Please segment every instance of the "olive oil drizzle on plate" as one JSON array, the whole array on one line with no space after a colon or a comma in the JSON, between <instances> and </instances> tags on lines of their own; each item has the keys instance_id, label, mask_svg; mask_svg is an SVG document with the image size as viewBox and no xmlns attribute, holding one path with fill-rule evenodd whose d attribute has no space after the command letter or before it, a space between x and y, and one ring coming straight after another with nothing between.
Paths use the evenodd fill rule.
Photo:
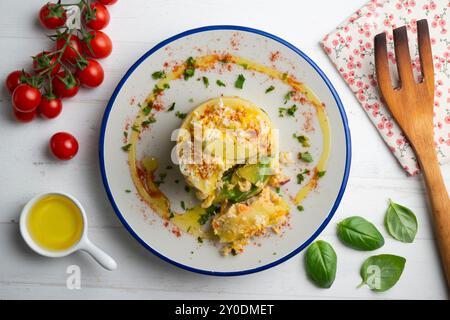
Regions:
<instances>
[{"instance_id":1,"label":"olive oil drizzle on plate","mask_svg":"<svg viewBox=\"0 0 450 320\"><path fill-rule=\"evenodd\" d=\"M205 213L205 209L194 207L181 214L172 212L170 208L170 201L159 189L157 185L151 180L157 168L157 163L155 159L149 157L138 161L136 155L136 146L139 139L140 132L132 130L129 139L128 159L132 179L139 194L152 210L164 219L169 220L180 229L196 237L207 238L212 238L214 234L199 223L200 216ZM285 73L244 58L227 54L225 62L243 66L247 69L262 73L279 80L290 86L295 91L302 93L315 108L317 116L323 137L323 144L322 153L310 181L298 191L294 199L294 205L300 204L317 185L319 177L318 172L324 172L329 158L331 138L329 124L324 105L319 100L308 87L294 79ZM169 87L171 81L181 79L187 67L186 63L176 67L161 80L157 84L155 88L162 91ZM195 58L195 67L204 71L225 59L218 55L207 55ZM140 127L148 116L143 107L134 120L133 127ZM144 106L152 105L159 94L154 91L145 99Z\"/></svg>"}]
</instances>

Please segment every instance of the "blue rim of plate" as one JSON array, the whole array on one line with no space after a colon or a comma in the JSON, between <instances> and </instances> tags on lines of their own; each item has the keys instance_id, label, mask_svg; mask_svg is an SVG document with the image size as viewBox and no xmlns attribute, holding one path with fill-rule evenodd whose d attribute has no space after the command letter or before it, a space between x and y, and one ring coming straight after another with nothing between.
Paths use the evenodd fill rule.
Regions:
<instances>
[{"instance_id":1,"label":"blue rim of plate","mask_svg":"<svg viewBox=\"0 0 450 320\"><path fill-rule=\"evenodd\" d=\"M102 120L99 144L99 155L102 180L108 197L116 214L124 226L128 231L141 245L161 259L185 270L201 274L217 276L237 276L250 274L266 270L284 262L296 255L312 243L320 234L328 224L334 215L340 203L346 188L350 170L351 158L351 140L347 117L342 103L335 89L325 74L307 55L290 43L274 35L260 30L247 27L228 25L213 25L192 29L173 36L161 42L148 51L135 62L129 69L120 81L113 93L109 101ZM248 32L260 35L276 41L287 47L296 53L310 64L321 77L334 97L342 119L345 133L346 145L346 161L344 174L340 189L336 200L327 217L314 234L294 251L279 259L266 265L251 269L231 272L218 272L194 268L180 263L168 258L151 247L135 233L118 208L110 189L105 169L104 154L104 144L106 128L110 112L117 96L128 78L141 63L161 48L181 38L194 34L213 30L232 30Z\"/></svg>"}]
</instances>

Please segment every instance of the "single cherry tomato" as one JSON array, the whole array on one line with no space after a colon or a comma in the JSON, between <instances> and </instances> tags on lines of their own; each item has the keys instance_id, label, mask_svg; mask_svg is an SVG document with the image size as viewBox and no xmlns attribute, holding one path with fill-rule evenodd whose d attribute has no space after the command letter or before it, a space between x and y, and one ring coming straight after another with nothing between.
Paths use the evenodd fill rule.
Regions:
<instances>
[{"instance_id":1,"label":"single cherry tomato","mask_svg":"<svg viewBox=\"0 0 450 320\"><path fill-rule=\"evenodd\" d=\"M58 159L63 160L69 160L73 158L77 154L79 146L76 138L72 135L66 132L60 132L53 135L50 140L50 148L52 152Z\"/></svg>"},{"instance_id":2,"label":"single cherry tomato","mask_svg":"<svg viewBox=\"0 0 450 320\"><path fill-rule=\"evenodd\" d=\"M74 64L79 57L79 55L83 55L82 44L79 38L75 35L70 35L69 41L62 56L62 60L70 62ZM61 50L66 44L68 35L67 34L63 34L57 39L56 44L56 48L57 50Z\"/></svg>"},{"instance_id":3,"label":"single cherry tomato","mask_svg":"<svg viewBox=\"0 0 450 320\"><path fill-rule=\"evenodd\" d=\"M49 2L43 6L40 10L39 15L39 20L43 26L49 29L55 29L64 26L67 20L67 16L66 11L63 6L59 4L51 3Z\"/></svg>"},{"instance_id":4,"label":"single cherry tomato","mask_svg":"<svg viewBox=\"0 0 450 320\"><path fill-rule=\"evenodd\" d=\"M99 0L99 2L105 5L112 5L116 3L118 1L116 0Z\"/></svg>"},{"instance_id":5,"label":"single cherry tomato","mask_svg":"<svg viewBox=\"0 0 450 320\"><path fill-rule=\"evenodd\" d=\"M48 119L52 119L55 118L61 113L63 104L61 99L55 96L50 94L47 94L42 97L41 102L38 108L39 111L42 116Z\"/></svg>"},{"instance_id":6,"label":"single cherry tomato","mask_svg":"<svg viewBox=\"0 0 450 320\"><path fill-rule=\"evenodd\" d=\"M36 88L28 84L20 84L14 91L12 97L12 102L13 106L17 111L24 112L32 112L36 110L40 103L41 99L41 95L40 91Z\"/></svg>"},{"instance_id":7,"label":"single cherry tomato","mask_svg":"<svg viewBox=\"0 0 450 320\"><path fill-rule=\"evenodd\" d=\"M57 62L58 58L58 54L57 53L53 53L46 51L44 51L33 57L33 69L35 73L39 73L43 71L46 71L52 68L51 75L53 76L57 73L58 73L61 67L60 63Z\"/></svg>"},{"instance_id":8,"label":"single cherry tomato","mask_svg":"<svg viewBox=\"0 0 450 320\"><path fill-rule=\"evenodd\" d=\"M100 31L90 31L83 40L84 50L85 54L89 56L94 58L99 59L105 58L111 54L112 50L112 42L110 38L104 32Z\"/></svg>"},{"instance_id":9,"label":"single cherry tomato","mask_svg":"<svg viewBox=\"0 0 450 320\"><path fill-rule=\"evenodd\" d=\"M17 70L12 72L7 76L7 77L5 81L5 85L9 92L12 94L17 87L21 84L25 82L25 80L29 75L29 74L23 71Z\"/></svg>"},{"instance_id":10,"label":"single cherry tomato","mask_svg":"<svg viewBox=\"0 0 450 320\"><path fill-rule=\"evenodd\" d=\"M104 78L104 72L101 64L90 58L86 58L86 64L81 66L81 69L77 69L76 75L82 85L89 87L97 87L103 82Z\"/></svg>"},{"instance_id":11,"label":"single cherry tomato","mask_svg":"<svg viewBox=\"0 0 450 320\"><path fill-rule=\"evenodd\" d=\"M108 9L101 3L96 2L90 4L89 8L85 8L82 15L84 21L86 26L94 30L100 30L106 27L109 23L110 19L110 15Z\"/></svg>"},{"instance_id":12,"label":"single cherry tomato","mask_svg":"<svg viewBox=\"0 0 450 320\"><path fill-rule=\"evenodd\" d=\"M37 115L37 111L35 110L31 112L21 112L13 108L13 113L16 119L21 122L29 122L33 120L36 116Z\"/></svg>"},{"instance_id":13,"label":"single cherry tomato","mask_svg":"<svg viewBox=\"0 0 450 320\"><path fill-rule=\"evenodd\" d=\"M78 92L80 84L79 80L74 76L70 73L63 71L54 76L52 82L53 90L56 95L62 98L69 98L75 96Z\"/></svg>"}]
</instances>

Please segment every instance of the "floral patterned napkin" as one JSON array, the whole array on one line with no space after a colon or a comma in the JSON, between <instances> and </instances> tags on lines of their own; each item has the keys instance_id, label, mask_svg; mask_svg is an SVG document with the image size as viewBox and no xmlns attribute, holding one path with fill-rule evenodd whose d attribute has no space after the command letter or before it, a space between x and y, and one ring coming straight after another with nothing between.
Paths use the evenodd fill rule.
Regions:
<instances>
[{"instance_id":1,"label":"floral patterned napkin","mask_svg":"<svg viewBox=\"0 0 450 320\"><path fill-rule=\"evenodd\" d=\"M378 90L375 76L374 53L373 43L376 34L386 31L388 35L388 52L392 71L396 70L395 63L392 30L403 25L407 26L409 35L411 52L413 56L412 63L416 77L420 77L420 65L417 46L417 30L416 21L424 18L428 20L431 34L436 75L435 110L434 126L436 150L441 164L450 161L450 30L450 0L373 0L350 17L335 30L326 36L321 43L323 48L353 92L391 150L408 174L415 175L420 171L413 151L400 129L391 116L386 106L382 103ZM393 73L393 79L399 78Z\"/></svg>"}]
</instances>

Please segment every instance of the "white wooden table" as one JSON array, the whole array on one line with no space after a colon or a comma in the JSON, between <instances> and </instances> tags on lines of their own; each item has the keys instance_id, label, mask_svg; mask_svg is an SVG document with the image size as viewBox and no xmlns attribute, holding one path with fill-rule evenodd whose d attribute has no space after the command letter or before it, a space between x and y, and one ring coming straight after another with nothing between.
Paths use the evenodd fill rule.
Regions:
<instances>
[{"instance_id":1,"label":"white wooden table","mask_svg":"<svg viewBox=\"0 0 450 320\"><path fill-rule=\"evenodd\" d=\"M103 62L107 76L103 86L95 90L83 90L75 99L65 102L63 114L54 121L37 120L30 124L19 124L12 119L9 95L3 87L0 98L0 298L135 299L176 298L223 299L322 299L417 299L447 299L445 284L431 228L424 188L420 177L407 178L350 92L318 45L320 38L368 0L344 1L327 0L313 1L283 0L230 0L226 2L213 0L120 0L111 9L112 20L106 31L113 39L114 49L112 56ZM184 271L164 262L147 251L123 228L108 202L100 177L97 152L101 116L113 89L129 66L145 52L163 39L188 29L213 24L229 24L244 25L268 31L287 40L305 51L328 75L342 98L350 122L353 144L353 157L351 173L346 193L335 217L320 237L335 246L339 261L337 279L330 290L318 289L307 280L303 266L303 253L285 263L262 273L232 278L204 276ZM19 235L18 218L22 205L36 193L56 190L68 192L78 197L88 211L90 238L117 259L120 268L114 272L105 271L82 252L63 259L51 259L40 257L29 250ZM363 260L371 254L353 251L343 245L336 239L336 222L349 215L362 215L375 223L386 237L386 245L378 252L398 254L407 258L406 268L399 283L387 293L376 294L366 288L356 289L360 282L359 269ZM30 57L51 45L37 22L37 11L47 0L1 0L0 5L0 73L2 81L9 71L29 66ZM416 213L420 226L416 241L412 244L403 244L390 238L383 227L383 219L389 198L408 206ZM80 143L80 151L76 158L66 163L54 160L49 154L47 144L50 136L61 129L76 134ZM77 264L81 269L81 290L66 289L66 267ZM444 168L446 180L450 186L450 166Z\"/></svg>"}]
</instances>

